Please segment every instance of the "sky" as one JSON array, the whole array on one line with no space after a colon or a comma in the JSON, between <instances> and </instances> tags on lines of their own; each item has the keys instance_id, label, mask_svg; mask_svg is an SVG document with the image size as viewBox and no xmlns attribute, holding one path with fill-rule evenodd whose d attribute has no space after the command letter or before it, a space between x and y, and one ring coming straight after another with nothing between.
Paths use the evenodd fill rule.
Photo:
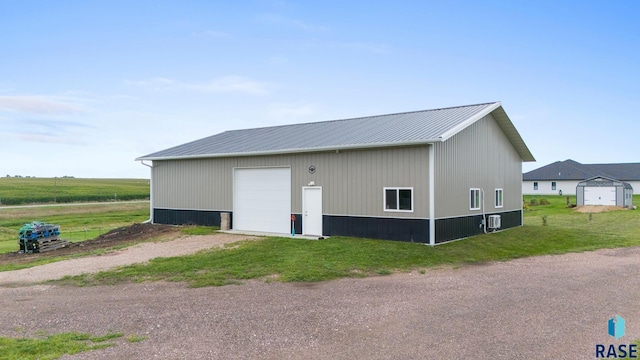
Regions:
<instances>
[{"instance_id":1,"label":"sky","mask_svg":"<svg viewBox=\"0 0 640 360\"><path fill-rule=\"evenodd\" d=\"M538 162L522 164L525 172L559 160L571 159L584 163L640 162L640 141L634 140L640 129L637 107L640 99L640 2L634 1L332 1L172 1L152 0L68 1L0 0L0 176L115 178L149 178L149 170L134 158L228 130L349 118L500 101Z\"/></svg>"}]
</instances>

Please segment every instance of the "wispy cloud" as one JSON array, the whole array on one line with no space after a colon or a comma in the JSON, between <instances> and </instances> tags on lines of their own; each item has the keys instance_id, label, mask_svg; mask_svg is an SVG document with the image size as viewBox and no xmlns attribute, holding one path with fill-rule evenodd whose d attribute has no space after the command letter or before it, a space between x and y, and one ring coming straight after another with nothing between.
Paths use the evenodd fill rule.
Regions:
<instances>
[{"instance_id":1,"label":"wispy cloud","mask_svg":"<svg viewBox=\"0 0 640 360\"><path fill-rule=\"evenodd\" d=\"M76 105L71 103L58 100L44 96L0 96L0 111L5 111L16 112L40 115L62 115L76 113L82 110Z\"/></svg>"},{"instance_id":2,"label":"wispy cloud","mask_svg":"<svg viewBox=\"0 0 640 360\"><path fill-rule=\"evenodd\" d=\"M58 120L44 119L29 119L21 121L23 125L25 124L32 128L51 129L55 129L59 131L65 131L69 129L78 128L95 128L95 126L79 122L73 121Z\"/></svg>"},{"instance_id":3,"label":"wispy cloud","mask_svg":"<svg viewBox=\"0 0 640 360\"><path fill-rule=\"evenodd\" d=\"M76 145L85 145L87 142L82 139L84 138L73 136L63 136L52 134L45 133L27 132L23 132L21 133L17 133L15 134L18 139L24 142L43 143L65 144Z\"/></svg>"},{"instance_id":4,"label":"wispy cloud","mask_svg":"<svg viewBox=\"0 0 640 360\"><path fill-rule=\"evenodd\" d=\"M158 77L147 80L137 81L125 80L125 83L146 88L155 91L180 90L189 90L202 92L221 93L244 93L254 95L265 95L269 93L267 83L254 80L249 78L238 76L226 76L217 78L205 83L190 83L177 81L162 77Z\"/></svg>"},{"instance_id":5,"label":"wispy cloud","mask_svg":"<svg viewBox=\"0 0 640 360\"><path fill-rule=\"evenodd\" d=\"M37 118L15 119L0 118L0 120L4 123L0 132L4 136L13 138L23 142L44 143L73 144L75 145L88 143L82 138L97 128L94 126L80 122L56 119Z\"/></svg>"}]
</instances>

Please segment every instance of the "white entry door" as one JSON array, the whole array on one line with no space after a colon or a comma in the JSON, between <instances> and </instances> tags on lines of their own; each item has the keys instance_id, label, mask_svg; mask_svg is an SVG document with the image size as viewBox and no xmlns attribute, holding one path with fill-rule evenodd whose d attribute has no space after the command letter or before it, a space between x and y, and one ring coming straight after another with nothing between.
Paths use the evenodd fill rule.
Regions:
<instances>
[{"instance_id":1,"label":"white entry door","mask_svg":"<svg viewBox=\"0 0 640 360\"><path fill-rule=\"evenodd\" d=\"M302 226L302 231L304 235L311 235L322 236L323 223L322 220L322 187L303 187L303 203Z\"/></svg>"},{"instance_id":2,"label":"white entry door","mask_svg":"<svg viewBox=\"0 0 640 360\"><path fill-rule=\"evenodd\" d=\"M584 205L607 205L616 206L616 187L584 187Z\"/></svg>"},{"instance_id":3,"label":"white entry door","mask_svg":"<svg viewBox=\"0 0 640 360\"><path fill-rule=\"evenodd\" d=\"M234 172L234 197L233 226L234 230L240 230L289 234L290 232L291 202L291 168L237 168Z\"/></svg>"}]
</instances>

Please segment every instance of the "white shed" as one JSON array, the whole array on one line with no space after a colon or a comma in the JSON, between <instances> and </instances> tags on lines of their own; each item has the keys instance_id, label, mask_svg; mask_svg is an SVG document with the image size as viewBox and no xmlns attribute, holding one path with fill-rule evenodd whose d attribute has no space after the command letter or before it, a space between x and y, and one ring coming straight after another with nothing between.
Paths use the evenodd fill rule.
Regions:
<instances>
[{"instance_id":1,"label":"white shed","mask_svg":"<svg viewBox=\"0 0 640 360\"><path fill-rule=\"evenodd\" d=\"M594 177L580 182L576 185L577 206L588 205L603 205L625 207L632 207L632 203L633 187L628 183L604 177Z\"/></svg>"}]
</instances>

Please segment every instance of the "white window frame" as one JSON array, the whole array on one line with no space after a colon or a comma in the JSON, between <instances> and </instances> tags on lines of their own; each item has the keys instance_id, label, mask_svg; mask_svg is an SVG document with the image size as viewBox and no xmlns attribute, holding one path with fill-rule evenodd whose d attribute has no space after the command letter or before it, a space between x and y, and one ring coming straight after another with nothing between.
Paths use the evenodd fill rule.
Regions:
<instances>
[{"instance_id":1,"label":"white window frame","mask_svg":"<svg viewBox=\"0 0 640 360\"><path fill-rule=\"evenodd\" d=\"M503 208L504 198L504 193L503 188L496 188L494 192L494 207L497 208ZM498 193L500 193L500 197L498 199ZM498 201L498 200L500 200L499 204Z\"/></svg>"},{"instance_id":2,"label":"white window frame","mask_svg":"<svg viewBox=\"0 0 640 360\"><path fill-rule=\"evenodd\" d=\"M482 202L481 195L481 189L479 188L470 188L469 195L469 200L470 210L480 210L481 208L481 200ZM475 205L478 207L473 207L473 205L472 200L476 199L476 198L473 194L475 193L473 192L477 192L477 201L478 203Z\"/></svg>"},{"instance_id":3,"label":"white window frame","mask_svg":"<svg viewBox=\"0 0 640 360\"><path fill-rule=\"evenodd\" d=\"M553 181L551 183L551 190L556 190L557 188L557 182Z\"/></svg>"},{"instance_id":4,"label":"white window frame","mask_svg":"<svg viewBox=\"0 0 640 360\"><path fill-rule=\"evenodd\" d=\"M406 212L410 213L414 212L415 205L414 200L414 187L383 187L383 194L382 198L383 202L383 212ZM399 209L400 205L400 200L399 191L401 190L410 190L411 194L411 210ZM396 190L396 209L386 209L386 196L387 190Z\"/></svg>"},{"instance_id":5,"label":"white window frame","mask_svg":"<svg viewBox=\"0 0 640 360\"><path fill-rule=\"evenodd\" d=\"M533 183L533 190L536 191L538 190L538 182L536 181L534 182Z\"/></svg>"}]
</instances>

